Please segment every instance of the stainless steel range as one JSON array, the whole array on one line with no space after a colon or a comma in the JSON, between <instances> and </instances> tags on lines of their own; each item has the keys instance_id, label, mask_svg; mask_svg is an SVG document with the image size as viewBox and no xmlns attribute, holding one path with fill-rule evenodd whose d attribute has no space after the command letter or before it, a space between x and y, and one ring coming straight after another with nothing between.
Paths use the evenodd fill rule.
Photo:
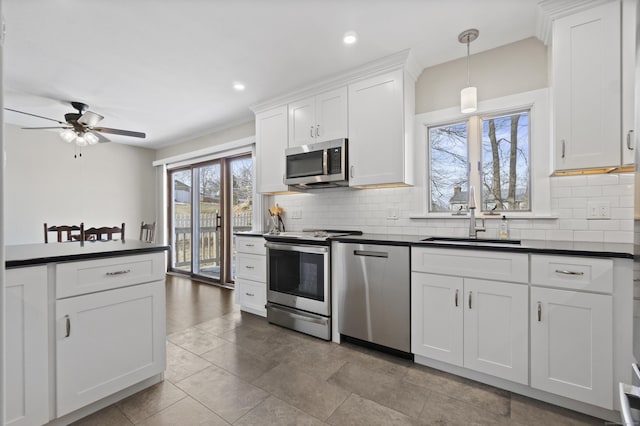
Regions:
<instances>
[{"instance_id":1,"label":"stainless steel range","mask_svg":"<svg viewBox=\"0 0 640 426\"><path fill-rule=\"evenodd\" d=\"M267 252L267 318L270 322L327 340L331 338L331 251L330 238L338 236L363 234L357 231L307 230L300 232L286 232L265 235Z\"/></svg>"}]
</instances>

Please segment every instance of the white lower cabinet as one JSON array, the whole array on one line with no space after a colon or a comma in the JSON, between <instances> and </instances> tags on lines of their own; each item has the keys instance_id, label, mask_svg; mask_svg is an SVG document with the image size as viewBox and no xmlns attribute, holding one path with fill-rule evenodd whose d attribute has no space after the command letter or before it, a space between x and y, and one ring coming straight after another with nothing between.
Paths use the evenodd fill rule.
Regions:
<instances>
[{"instance_id":1,"label":"white lower cabinet","mask_svg":"<svg viewBox=\"0 0 640 426\"><path fill-rule=\"evenodd\" d=\"M165 320L165 286L163 280L58 300L55 304L56 332L56 413L58 417L64 415L164 371L166 363Z\"/></svg>"},{"instance_id":2,"label":"white lower cabinet","mask_svg":"<svg viewBox=\"0 0 640 426\"><path fill-rule=\"evenodd\" d=\"M612 410L613 365L612 352L612 296L555 289L531 287L531 386L546 391Z\"/></svg>"},{"instance_id":3,"label":"white lower cabinet","mask_svg":"<svg viewBox=\"0 0 640 426\"><path fill-rule=\"evenodd\" d=\"M424 273L412 272L412 353L460 366L522 384L528 384L528 289L526 285Z\"/></svg>"},{"instance_id":4,"label":"white lower cabinet","mask_svg":"<svg viewBox=\"0 0 640 426\"><path fill-rule=\"evenodd\" d=\"M4 323L6 372L5 380L6 394L6 407L5 424L13 426L32 426L45 424L49 421L48 348L47 287L47 266L36 266L6 270L5 298L6 319Z\"/></svg>"},{"instance_id":5,"label":"white lower cabinet","mask_svg":"<svg viewBox=\"0 0 640 426\"><path fill-rule=\"evenodd\" d=\"M236 235L236 248L237 252L236 257L235 284L235 302L240 305L241 310L265 317L266 317L266 255L265 240L260 236L242 236Z\"/></svg>"}]
</instances>

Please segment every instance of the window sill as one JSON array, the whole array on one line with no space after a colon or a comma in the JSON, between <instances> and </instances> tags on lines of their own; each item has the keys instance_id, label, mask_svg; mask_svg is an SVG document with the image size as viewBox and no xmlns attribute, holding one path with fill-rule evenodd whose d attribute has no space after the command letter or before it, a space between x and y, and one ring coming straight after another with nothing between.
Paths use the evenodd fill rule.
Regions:
<instances>
[{"instance_id":1,"label":"window sill","mask_svg":"<svg viewBox=\"0 0 640 426\"><path fill-rule=\"evenodd\" d=\"M529 212L525 213L506 212L493 215L485 215L477 213L476 216L477 219L485 219L490 220L494 219L498 220L502 218L503 215L510 219L516 220L521 219L526 220L530 219L551 220L558 219L560 216L552 215L538 215ZM432 219L469 219L469 214L467 213L460 215L449 213L415 213L409 215L409 219L417 220Z\"/></svg>"}]
</instances>

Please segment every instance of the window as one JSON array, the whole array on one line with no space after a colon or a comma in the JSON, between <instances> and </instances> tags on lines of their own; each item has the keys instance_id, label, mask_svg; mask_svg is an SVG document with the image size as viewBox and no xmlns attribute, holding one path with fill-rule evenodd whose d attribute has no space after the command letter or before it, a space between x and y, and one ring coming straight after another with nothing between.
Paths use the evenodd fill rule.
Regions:
<instances>
[{"instance_id":1,"label":"window","mask_svg":"<svg viewBox=\"0 0 640 426\"><path fill-rule=\"evenodd\" d=\"M429 154L429 212L457 212L464 213L468 210L469 192L470 185L475 188L478 209L485 212L530 211L530 135L529 124L530 110L523 110L498 115L470 117L466 120L428 128Z\"/></svg>"}]
</instances>

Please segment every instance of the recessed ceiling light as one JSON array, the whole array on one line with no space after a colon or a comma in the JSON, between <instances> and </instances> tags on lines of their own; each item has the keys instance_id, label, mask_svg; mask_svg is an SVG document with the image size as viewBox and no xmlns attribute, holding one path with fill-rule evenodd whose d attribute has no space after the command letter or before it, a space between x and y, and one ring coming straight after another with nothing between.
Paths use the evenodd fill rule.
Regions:
<instances>
[{"instance_id":1,"label":"recessed ceiling light","mask_svg":"<svg viewBox=\"0 0 640 426\"><path fill-rule=\"evenodd\" d=\"M348 31L344 36L343 38L343 42L346 44L352 44L356 43L357 39L357 34L353 31Z\"/></svg>"},{"instance_id":2,"label":"recessed ceiling light","mask_svg":"<svg viewBox=\"0 0 640 426\"><path fill-rule=\"evenodd\" d=\"M242 91L245 90L245 85L243 83L237 82L233 84L233 88L238 91Z\"/></svg>"}]
</instances>

